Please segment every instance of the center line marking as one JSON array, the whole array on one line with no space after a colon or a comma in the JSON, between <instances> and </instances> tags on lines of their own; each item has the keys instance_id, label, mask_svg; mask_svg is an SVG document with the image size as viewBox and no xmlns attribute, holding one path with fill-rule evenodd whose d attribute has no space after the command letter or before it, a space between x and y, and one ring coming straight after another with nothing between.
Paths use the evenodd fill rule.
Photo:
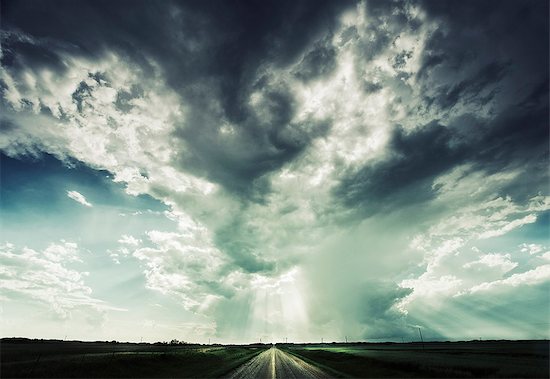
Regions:
<instances>
[{"instance_id":1,"label":"center line marking","mask_svg":"<svg viewBox=\"0 0 550 379\"><path fill-rule=\"evenodd\" d=\"M276 349L272 348L272 352L271 367L271 374L272 372L271 378L274 379L276 378L275 365L275 350Z\"/></svg>"}]
</instances>

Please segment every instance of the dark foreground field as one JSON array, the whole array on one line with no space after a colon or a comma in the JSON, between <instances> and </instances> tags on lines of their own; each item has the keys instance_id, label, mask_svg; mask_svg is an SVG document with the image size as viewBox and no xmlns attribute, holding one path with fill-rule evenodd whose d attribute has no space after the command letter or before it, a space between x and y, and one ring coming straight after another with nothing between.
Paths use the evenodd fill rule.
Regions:
<instances>
[{"instance_id":1,"label":"dark foreground field","mask_svg":"<svg viewBox=\"0 0 550 379\"><path fill-rule=\"evenodd\" d=\"M307 344L302 345L278 344L277 347L319 368L330 377L379 378L385 377L400 378L469 378L549 378L549 341L472 341L468 342L431 342L424 345L412 343L402 344L325 344L321 345ZM0 348L1 356L1 377L41 377L117 378L121 377L152 378L211 378L228 376L239 372L234 370L271 346L263 345L235 346L165 345L94 342L25 340L21 339L2 339ZM283 370L273 375L281 378Z\"/></svg>"},{"instance_id":2,"label":"dark foreground field","mask_svg":"<svg viewBox=\"0 0 550 379\"><path fill-rule=\"evenodd\" d=\"M66 341L53 341L2 339L0 348L1 358L1 378L21 377L28 378L129 378L214 378L224 376L269 347L260 345L242 346L161 345L120 343Z\"/></svg>"},{"instance_id":3,"label":"dark foreground field","mask_svg":"<svg viewBox=\"0 0 550 379\"><path fill-rule=\"evenodd\" d=\"M374 378L390 377L399 378L549 378L549 341L470 341L468 342L432 342L424 344L336 344L289 346L281 348L309 362L315 362L317 366L337 377Z\"/></svg>"}]
</instances>

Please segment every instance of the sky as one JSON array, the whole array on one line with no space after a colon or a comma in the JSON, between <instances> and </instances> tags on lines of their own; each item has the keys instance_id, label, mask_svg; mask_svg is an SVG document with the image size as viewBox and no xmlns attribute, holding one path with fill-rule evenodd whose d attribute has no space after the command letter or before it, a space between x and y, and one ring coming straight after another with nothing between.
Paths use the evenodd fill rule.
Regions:
<instances>
[{"instance_id":1,"label":"sky","mask_svg":"<svg viewBox=\"0 0 550 379\"><path fill-rule=\"evenodd\" d=\"M344 341L416 341L420 328L426 340L517 339L550 339L549 43L548 1L542 0L510 1L339 1L293 0L253 1L5 0L1 2L0 159L0 326L2 336L91 340L217 342L221 343Z\"/></svg>"}]
</instances>

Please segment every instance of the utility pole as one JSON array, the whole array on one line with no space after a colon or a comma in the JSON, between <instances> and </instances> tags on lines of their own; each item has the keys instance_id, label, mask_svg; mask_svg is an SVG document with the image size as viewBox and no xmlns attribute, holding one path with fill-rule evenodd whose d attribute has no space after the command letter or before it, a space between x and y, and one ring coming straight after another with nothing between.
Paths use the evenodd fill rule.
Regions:
<instances>
[{"instance_id":1,"label":"utility pole","mask_svg":"<svg viewBox=\"0 0 550 379\"><path fill-rule=\"evenodd\" d=\"M418 327L419 332L422 344L423 350L425 349L423 338L422 333L420 327Z\"/></svg>"},{"instance_id":2,"label":"utility pole","mask_svg":"<svg viewBox=\"0 0 550 379\"><path fill-rule=\"evenodd\" d=\"M348 342L347 335L346 337L345 335L345 339L346 345Z\"/></svg>"}]
</instances>

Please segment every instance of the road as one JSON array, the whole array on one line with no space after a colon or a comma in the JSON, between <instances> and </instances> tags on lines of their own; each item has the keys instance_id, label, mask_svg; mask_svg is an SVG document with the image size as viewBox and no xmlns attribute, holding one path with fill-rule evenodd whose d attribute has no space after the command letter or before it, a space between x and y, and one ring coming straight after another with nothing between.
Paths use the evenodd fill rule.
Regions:
<instances>
[{"instance_id":1,"label":"road","mask_svg":"<svg viewBox=\"0 0 550 379\"><path fill-rule=\"evenodd\" d=\"M294 356L274 347L272 347L253 358L238 368L230 374L229 378L234 379L241 379L264 378L272 379L279 378L328 378L328 375L316 367Z\"/></svg>"}]
</instances>

